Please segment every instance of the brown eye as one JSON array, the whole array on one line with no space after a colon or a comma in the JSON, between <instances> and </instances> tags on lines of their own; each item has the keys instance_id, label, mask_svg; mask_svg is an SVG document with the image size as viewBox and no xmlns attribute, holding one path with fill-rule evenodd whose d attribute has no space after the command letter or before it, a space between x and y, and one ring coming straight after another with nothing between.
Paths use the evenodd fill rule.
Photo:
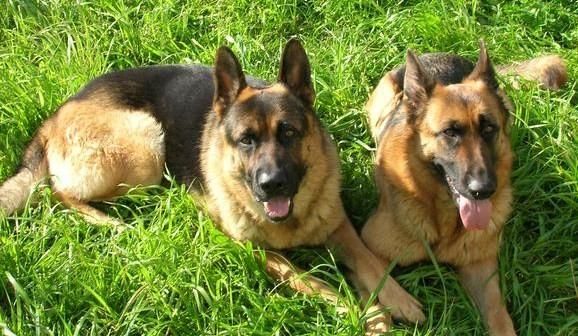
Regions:
<instances>
[{"instance_id":1,"label":"brown eye","mask_svg":"<svg viewBox=\"0 0 578 336\"><path fill-rule=\"evenodd\" d=\"M250 146L254 145L255 141L255 137L252 135L245 135L239 139L239 143L244 146Z\"/></svg>"},{"instance_id":2,"label":"brown eye","mask_svg":"<svg viewBox=\"0 0 578 336\"><path fill-rule=\"evenodd\" d=\"M298 131L291 125L290 124L286 122L282 122L279 126L278 133L278 140L284 143L292 143L299 135Z\"/></svg>"},{"instance_id":3,"label":"brown eye","mask_svg":"<svg viewBox=\"0 0 578 336\"><path fill-rule=\"evenodd\" d=\"M445 136L452 138L454 138L458 136L458 130L455 128L452 127L445 129L443 132Z\"/></svg>"},{"instance_id":4,"label":"brown eye","mask_svg":"<svg viewBox=\"0 0 578 336\"><path fill-rule=\"evenodd\" d=\"M492 125L487 125L483 127L482 132L483 135L489 135L493 134L496 130L496 127Z\"/></svg>"}]
</instances>

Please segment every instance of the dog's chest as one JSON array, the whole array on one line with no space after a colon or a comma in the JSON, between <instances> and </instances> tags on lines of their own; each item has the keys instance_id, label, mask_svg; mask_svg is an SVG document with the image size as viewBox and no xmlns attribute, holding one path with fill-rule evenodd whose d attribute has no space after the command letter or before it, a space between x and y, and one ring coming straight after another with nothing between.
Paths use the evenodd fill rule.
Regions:
<instances>
[{"instance_id":1,"label":"dog's chest","mask_svg":"<svg viewBox=\"0 0 578 336\"><path fill-rule=\"evenodd\" d=\"M236 240L253 242L264 248L286 249L301 246L311 246L323 244L327 239L328 235L333 231L333 228L323 224L321 221L312 219L305 224L296 220L290 220L282 223L258 222L245 215L239 217L235 223L229 222L223 222L220 227L227 235Z\"/></svg>"},{"instance_id":2,"label":"dog's chest","mask_svg":"<svg viewBox=\"0 0 578 336\"><path fill-rule=\"evenodd\" d=\"M406 265L431 258L424 244L428 245L438 262L445 263L458 266L495 256L497 252L499 243L499 233L504 221L503 211L496 211L489 228L482 230L466 230L460 221L457 209L451 206L444 207L438 204L435 211L426 211L419 220L410 216L405 219L414 219L413 233L410 245L415 247L413 252L400 257L396 254L390 256L400 258L400 263ZM430 216L423 216L426 212Z\"/></svg>"}]
</instances>

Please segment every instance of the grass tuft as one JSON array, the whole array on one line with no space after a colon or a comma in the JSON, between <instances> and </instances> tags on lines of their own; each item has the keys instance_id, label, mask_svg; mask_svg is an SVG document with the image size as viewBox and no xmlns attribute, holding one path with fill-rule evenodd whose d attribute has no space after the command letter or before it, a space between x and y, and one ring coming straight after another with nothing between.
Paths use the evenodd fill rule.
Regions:
<instances>
[{"instance_id":1,"label":"grass tuft","mask_svg":"<svg viewBox=\"0 0 578 336\"><path fill-rule=\"evenodd\" d=\"M517 108L511 126L515 163L513 182L515 189L514 212L504 232L499 265L505 299L520 335L578 335L578 119L576 85L578 62L578 5L569 0L545 2L536 0L495 1L405 1L373 0L351 1L157 1L153 0L33 1L7 0L0 13L0 179L6 178L17 167L24 147L42 121L87 81L107 71L151 64L188 63L212 64L216 48L225 43L238 55L247 73L273 81L277 75L280 50L289 37L298 36L304 43L312 64L318 113L339 146L343 167L343 198L353 222L360 228L377 202L372 175L373 145L362 110L366 98L384 72L403 61L407 47L419 52L448 51L476 59L478 38L484 38L494 63L502 64L554 52L566 58L571 80L561 92L546 92L527 82L519 90L502 81ZM75 212L64 210L52 199L49 190L39 190L38 204L11 218L0 217L0 332L5 335L359 335L364 322L363 307L355 308L357 300L332 255L324 249L301 249L291 253L293 258L338 289L353 309L345 315L321 300L293 293L284 285L275 283L265 274L261 258L254 255L252 245L233 242L220 233L182 187L152 188L134 193L102 209L131 225L123 232L87 225ZM482 335L486 333L478 313L448 266L428 263L392 270L399 282L423 302L428 320L423 326L396 324L396 334L433 335Z\"/></svg>"}]
</instances>

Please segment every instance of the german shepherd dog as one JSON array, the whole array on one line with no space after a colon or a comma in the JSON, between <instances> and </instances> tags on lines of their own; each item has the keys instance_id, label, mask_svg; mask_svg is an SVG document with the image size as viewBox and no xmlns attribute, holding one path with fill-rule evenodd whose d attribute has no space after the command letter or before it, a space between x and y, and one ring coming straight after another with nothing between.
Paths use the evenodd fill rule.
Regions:
<instances>
[{"instance_id":1,"label":"german shepherd dog","mask_svg":"<svg viewBox=\"0 0 578 336\"><path fill-rule=\"evenodd\" d=\"M370 127L377 144L375 179L380 193L379 205L362 230L362 238L369 248L386 262L397 261L401 266L429 259L427 244L438 261L452 265L456 268L462 284L478 306L492 335L515 335L515 330L502 299L497 272L497 260L501 231L511 211L512 189L510 183L512 164L512 152L509 139L509 115L514 107L498 84L494 70L484 44L480 42L479 60L475 64L459 56L436 53L419 57L408 51L405 65L388 72L371 95L366 105ZM523 77L539 80L543 86L556 89L566 81L566 71L562 60L556 56L550 56L515 66L504 67L504 72L515 71Z\"/></svg>"},{"instance_id":2,"label":"german shepherd dog","mask_svg":"<svg viewBox=\"0 0 578 336\"><path fill-rule=\"evenodd\" d=\"M52 117L44 122L25 151L22 163L15 174L0 186L0 209L9 215L21 208L36 184L47 179L56 198L65 206L76 210L88 220L98 223L115 221L88 203L124 195L130 187L156 185L162 182L164 167L179 182L191 187L192 192L202 199L212 217L224 233L236 240L254 242L267 249L265 268L273 277L285 281L297 291L320 294L332 302L337 302L337 293L317 278L304 276L280 254L273 251L303 246L326 244L337 250L343 261L360 279L366 290L375 291L384 275L385 267L365 246L347 218L340 197L340 166L336 147L314 112L314 92L307 55L298 40L290 40L284 48L277 84L267 85L262 81L245 76L237 59L227 47L217 50L214 67L169 65L132 69L107 74L92 81L62 105ZM390 278L377 294L379 302L390 307L394 317L416 322L424 319L420 304ZM387 316L382 313L383 320L376 330L387 329Z\"/></svg>"}]
</instances>

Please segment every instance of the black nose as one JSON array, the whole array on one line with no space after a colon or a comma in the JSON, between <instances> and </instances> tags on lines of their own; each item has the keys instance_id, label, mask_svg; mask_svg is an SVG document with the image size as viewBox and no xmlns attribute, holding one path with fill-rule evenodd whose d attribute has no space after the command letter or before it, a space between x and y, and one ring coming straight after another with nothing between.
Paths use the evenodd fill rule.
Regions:
<instances>
[{"instance_id":1,"label":"black nose","mask_svg":"<svg viewBox=\"0 0 578 336\"><path fill-rule=\"evenodd\" d=\"M496 189L496 178L494 174L490 174L484 170L480 170L475 174L468 177L467 185L468 191L473 198L479 200L486 199L493 195Z\"/></svg>"},{"instance_id":2,"label":"black nose","mask_svg":"<svg viewBox=\"0 0 578 336\"><path fill-rule=\"evenodd\" d=\"M273 171L265 171L261 172L258 176L258 184L261 190L268 196L275 196L280 194L285 191L287 183L287 176L283 171L278 169Z\"/></svg>"}]
</instances>

